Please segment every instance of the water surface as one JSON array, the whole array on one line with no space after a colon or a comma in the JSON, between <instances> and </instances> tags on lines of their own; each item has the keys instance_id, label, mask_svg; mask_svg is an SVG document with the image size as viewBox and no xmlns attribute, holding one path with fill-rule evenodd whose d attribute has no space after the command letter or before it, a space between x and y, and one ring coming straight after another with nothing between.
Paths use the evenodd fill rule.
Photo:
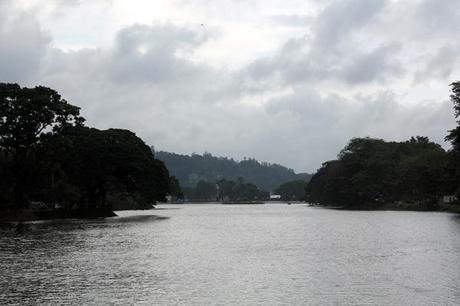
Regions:
<instances>
[{"instance_id":1,"label":"water surface","mask_svg":"<svg viewBox=\"0 0 460 306\"><path fill-rule=\"evenodd\" d=\"M162 210L117 212L121 217L94 221L68 220L30 223L20 228L0 226L0 304L50 304L93 305L105 304L126 305L130 304L161 305L460 305L460 219L457 215L444 213L343 211L312 208L301 205L268 204L264 205L164 205ZM159 219L151 215L166 217Z\"/></svg>"}]
</instances>

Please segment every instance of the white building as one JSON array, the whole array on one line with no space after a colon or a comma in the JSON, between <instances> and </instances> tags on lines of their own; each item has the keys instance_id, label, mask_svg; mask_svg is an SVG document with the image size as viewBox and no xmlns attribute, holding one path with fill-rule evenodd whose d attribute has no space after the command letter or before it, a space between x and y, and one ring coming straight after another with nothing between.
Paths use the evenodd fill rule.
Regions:
<instances>
[{"instance_id":1,"label":"white building","mask_svg":"<svg viewBox=\"0 0 460 306\"><path fill-rule=\"evenodd\" d=\"M453 202L457 200L456 196L452 195L445 195L444 197L443 195L442 202L445 204Z\"/></svg>"}]
</instances>

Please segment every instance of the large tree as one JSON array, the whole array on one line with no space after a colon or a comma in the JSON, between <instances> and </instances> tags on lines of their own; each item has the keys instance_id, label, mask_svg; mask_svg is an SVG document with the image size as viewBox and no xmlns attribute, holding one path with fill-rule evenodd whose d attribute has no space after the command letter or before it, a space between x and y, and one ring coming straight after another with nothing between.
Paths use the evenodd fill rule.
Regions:
<instances>
[{"instance_id":1,"label":"large tree","mask_svg":"<svg viewBox=\"0 0 460 306\"><path fill-rule=\"evenodd\" d=\"M149 147L138 137L133 133L127 130L117 129L100 130L85 128L72 128L63 136L68 142L70 153L63 162L64 170L72 184L78 186L82 192L83 196L80 202L89 207L105 207L111 205L107 200L108 193L113 192L132 198L142 209L149 207L157 201L164 201L166 196L169 192L169 172L161 161L155 159Z\"/></svg>"},{"instance_id":2,"label":"large tree","mask_svg":"<svg viewBox=\"0 0 460 306\"><path fill-rule=\"evenodd\" d=\"M454 129L449 131L448 135L446 136L446 140L451 142L452 146L452 153L454 168L454 184L456 185L454 188L458 194L460 187L459 188L460 182L460 81L451 83L451 95L450 97L454 107L454 112L456 120L458 126Z\"/></svg>"},{"instance_id":3,"label":"large tree","mask_svg":"<svg viewBox=\"0 0 460 306\"><path fill-rule=\"evenodd\" d=\"M281 196L281 200L286 201L299 201L304 199L305 197L305 191L307 184L307 182L303 180L293 180L295 181L291 181L281 184L275 191L275 193L280 195Z\"/></svg>"},{"instance_id":4,"label":"large tree","mask_svg":"<svg viewBox=\"0 0 460 306\"><path fill-rule=\"evenodd\" d=\"M17 84L0 83L0 146L16 158L24 158L30 151L41 139L44 135L57 132L65 126L82 124L84 120L79 114L79 108L68 103L54 90L46 87L40 86L33 88L21 87Z\"/></svg>"},{"instance_id":5,"label":"large tree","mask_svg":"<svg viewBox=\"0 0 460 306\"><path fill-rule=\"evenodd\" d=\"M425 137L413 137L409 141L401 142L386 142L380 139L364 138L353 138L349 143L340 153L337 160L326 162L312 178L307 187L306 193L308 202L326 205L341 206L351 208L376 208L388 203L403 201L430 205L436 201L449 190L449 180L446 170L448 163L448 153L444 151L440 145L431 142Z\"/></svg>"},{"instance_id":6,"label":"large tree","mask_svg":"<svg viewBox=\"0 0 460 306\"><path fill-rule=\"evenodd\" d=\"M11 160L12 175L7 179L11 180L14 208L21 209L27 202L27 183L36 161L35 150L45 137L58 132L63 128L67 126L81 125L84 120L79 114L79 108L68 103L55 90L40 86L33 88L21 87L17 84L0 83L0 147L5 159Z\"/></svg>"}]
</instances>

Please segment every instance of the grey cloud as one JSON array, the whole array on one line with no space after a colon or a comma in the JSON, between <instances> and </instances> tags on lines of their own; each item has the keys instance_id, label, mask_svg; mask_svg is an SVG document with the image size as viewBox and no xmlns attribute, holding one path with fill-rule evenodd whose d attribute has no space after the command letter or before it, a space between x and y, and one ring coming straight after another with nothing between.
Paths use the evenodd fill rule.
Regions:
<instances>
[{"instance_id":1,"label":"grey cloud","mask_svg":"<svg viewBox=\"0 0 460 306\"><path fill-rule=\"evenodd\" d=\"M314 48L321 52L335 52L342 42L348 42L350 35L355 30L359 30L365 25L375 19L377 14L382 11L386 3L385 0L366 1L356 0L346 0L342 1L333 1L317 18L317 22L315 28L315 39L313 43Z\"/></svg>"},{"instance_id":2,"label":"grey cloud","mask_svg":"<svg viewBox=\"0 0 460 306\"><path fill-rule=\"evenodd\" d=\"M272 82L274 81L286 84L320 80L329 77L332 71L328 58L324 57L315 58L309 51L308 44L308 38L303 38L289 39L277 53L277 54L270 58L258 59L246 67L248 77L258 82L264 82L262 81Z\"/></svg>"},{"instance_id":3,"label":"grey cloud","mask_svg":"<svg viewBox=\"0 0 460 306\"><path fill-rule=\"evenodd\" d=\"M358 54L352 57L348 63L337 73L343 77L343 80L351 84L368 83L366 82L379 81L384 82L387 76L396 76L401 75L404 69L399 61L397 61L397 53L400 49L399 45L394 44L390 46L381 46L369 52L362 54Z\"/></svg>"},{"instance_id":4,"label":"grey cloud","mask_svg":"<svg viewBox=\"0 0 460 306\"><path fill-rule=\"evenodd\" d=\"M247 67L248 77L259 83L265 81L289 84L294 84L308 82L337 81L348 84L360 84L374 82L384 83L387 79L401 76L405 72L405 68L399 60L399 54L401 49L397 43L387 46L381 46L369 51L358 48L348 49L338 57L319 54L315 51L309 51L306 39L295 39L287 42L277 55L272 58L258 59L252 63Z\"/></svg>"},{"instance_id":5,"label":"grey cloud","mask_svg":"<svg viewBox=\"0 0 460 306\"><path fill-rule=\"evenodd\" d=\"M460 44L448 44L438 49L436 53L425 63L425 67L422 69L417 71L414 76L415 81L418 82L423 81L429 78L433 78L448 79L452 73L456 63L460 59L459 54L460 48Z\"/></svg>"},{"instance_id":6,"label":"grey cloud","mask_svg":"<svg viewBox=\"0 0 460 306\"><path fill-rule=\"evenodd\" d=\"M257 141L258 145L270 138L283 148L295 146L295 150L287 159L292 161L291 167L298 168L303 164L305 168L311 170L320 165L321 161L333 158L351 137L376 137L390 140L403 141L415 135L426 135L433 141L446 145L443 139L448 130L455 126L451 104L447 102L436 104L427 103L418 105L406 106L396 101L397 97L393 92L387 90L368 95L359 95L351 99L347 99L333 95L320 96L313 88L303 87L297 89L293 94L286 97L275 99L268 104L266 109L270 116L283 124L265 126L259 137L264 140ZM302 156L308 156L299 158L299 152L304 152Z\"/></svg>"},{"instance_id":7,"label":"grey cloud","mask_svg":"<svg viewBox=\"0 0 460 306\"><path fill-rule=\"evenodd\" d=\"M447 130L455 125L450 102L406 106L397 100L403 96L393 82L395 77L413 73L413 63L406 58L420 57L420 50L408 48L398 35L384 35L367 26L381 21L381 12L390 5L380 1L331 1L330 6L312 20L312 27L305 30L305 36L289 39L269 56L257 59L251 64L238 71L220 70L191 60L192 52L214 37L196 29L171 25L134 25L122 29L114 39L114 47L103 49L86 49L65 52L51 47L49 38L31 14L26 19L0 19L0 81L15 81L29 86L41 84L55 88L73 104L81 106L89 125L100 128L121 127L133 130L148 143L162 149L185 153L209 151L216 154L240 158L247 156L284 164L297 170L314 171L323 161L333 158L350 138L358 136L381 137L390 140L403 140L413 135L427 135L433 140L442 143ZM426 75L443 80L451 75L451 67L456 60L456 44L444 44L443 48L436 50L430 49L433 55L416 62ZM283 96L253 105L243 101L259 94L270 94L277 90L286 92ZM430 47L431 40L427 38L421 46ZM0 7L0 15L13 16ZM410 19L416 25L421 25L423 20ZM448 92L441 98L448 99ZM382 90L383 81L387 90Z\"/></svg>"},{"instance_id":8,"label":"grey cloud","mask_svg":"<svg viewBox=\"0 0 460 306\"><path fill-rule=\"evenodd\" d=\"M195 72L198 68L189 61L177 55L180 51L184 57L194 48L205 41L207 37L196 32L182 28L178 28L170 25L162 26L155 26L135 25L124 29L119 32L116 39L116 48L113 54L113 58L110 66L112 78L118 82L124 82L128 81L135 82L149 82L154 83L169 80L184 78Z\"/></svg>"},{"instance_id":9,"label":"grey cloud","mask_svg":"<svg viewBox=\"0 0 460 306\"><path fill-rule=\"evenodd\" d=\"M377 15L383 11L386 5L385 0L371 1L347 0L331 2L313 21L313 33L300 38L295 38L288 40L273 58L260 59L248 66L248 75L259 82L264 79L271 81L284 82L288 84L303 82L318 82L330 80L336 80L350 84L365 83L375 81L383 82L387 77L400 75L403 71L396 59L396 55L399 50L398 43L394 42L371 49L367 46L361 46L354 38L356 31L365 31L361 29L368 23L375 22Z\"/></svg>"},{"instance_id":10,"label":"grey cloud","mask_svg":"<svg viewBox=\"0 0 460 306\"><path fill-rule=\"evenodd\" d=\"M458 1L454 0L445 0L441 1L437 0L422 0L416 8L414 17L419 20L424 20L421 24L424 34L431 34L444 36L446 34L450 35L452 34L457 35L460 29L460 7Z\"/></svg>"},{"instance_id":11,"label":"grey cloud","mask_svg":"<svg viewBox=\"0 0 460 306\"><path fill-rule=\"evenodd\" d=\"M140 24L136 24L123 29L118 32L116 40L117 44L117 52L124 54L133 52L137 53L139 47L144 47L149 50L154 49L162 49L169 52L174 51L178 48L185 48L197 46L205 40L207 36L200 35L195 31L188 30L184 28L180 28L170 25L157 25L149 26Z\"/></svg>"},{"instance_id":12,"label":"grey cloud","mask_svg":"<svg viewBox=\"0 0 460 306\"><path fill-rule=\"evenodd\" d=\"M310 119L305 121L305 123L315 128L315 124L324 124L326 125L335 122L337 119L337 113L330 111L330 109L337 109L343 101L338 97L332 97L324 98L320 96L318 92L307 86L300 86L302 87L297 87L295 93L286 97L274 100L267 104L266 110L270 113L277 114L283 112L291 113L301 119L308 117Z\"/></svg>"},{"instance_id":13,"label":"grey cloud","mask_svg":"<svg viewBox=\"0 0 460 306\"><path fill-rule=\"evenodd\" d=\"M47 33L43 31L34 15L30 12L23 12L16 14L8 15L7 6L0 6L0 17L3 17L0 23L0 80L12 82L18 80L29 81L38 72L41 62L49 47L51 40Z\"/></svg>"}]
</instances>

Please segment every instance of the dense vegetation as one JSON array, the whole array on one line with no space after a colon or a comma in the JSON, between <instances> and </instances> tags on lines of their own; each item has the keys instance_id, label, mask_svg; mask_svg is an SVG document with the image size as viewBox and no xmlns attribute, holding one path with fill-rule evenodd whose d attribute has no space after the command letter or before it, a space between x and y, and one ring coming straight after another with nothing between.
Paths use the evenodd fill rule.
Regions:
<instances>
[{"instance_id":1,"label":"dense vegetation","mask_svg":"<svg viewBox=\"0 0 460 306\"><path fill-rule=\"evenodd\" d=\"M130 131L118 129L100 130L84 127L84 120L80 115L79 108L68 103L55 91L47 87L21 88L18 84L0 84L0 210L18 211L29 207L31 203L38 202L57 204L62 209L83 209L104 208L111 209L114 204L118 208L142 208L151 207L156 201L163 200L171 187L169 173L163 162L154 158L150 149L143 141Z\"/></svg>"},{"instance_id":2,"label":"dense vegetation","mask_svg":"<svg viewBox=\"0 0 460 306\"><path fill-rule=\"evenodd\" d=\"M286 182L300 179L305 180L309 179L310 175L305 173L297 174L292 170L280 165L261 162L254 159L246 159L239 162L225 157L216 157L208 153L203 154L182 155L161 151L155 153L157 158L161 160L165 163L169 170L179 181L182 187L196 187L199 181L216 182L223 179L236 181L240 178L252 183L262 190L272 192L281 184Z\"/></svg>"},{"instance_id":3,"label":"dense vegetation","mask_svg":"<svg viewBox=\"0 0 460 306\"><path fill-rule=\"evenodd\" d=\"M392 208L430 210L440 210L441 198L446 195L458 195L459 190L460 164L460 126L450 132L446 138L452 143L453 149L447 152L439 145L429 141L427 137L416 137L404 142L387 142L381 139L365 138L354 138L339 154L337 160L325 162L309 182L306 191L306 200L311 203L315 203L328 206L340 206L346 208L374 209L381 208ZM456 82L452 84L452 98L457 119L460 115L460 83Z\"/></svg>"},{"instance_id":4,"label":"dense vegetation","mask_svg":"<svg viewBox=\"0 0 460 306\"><path fill-rule=\"evenodd\" d=\"M244 182L244 179L240 177L237 181L223 179L216 182L209 182L204 180L200 180L195 188L184 188L185 197L190 201L207 202L211 201L228 202L260 201L268 200L270 195L268 192L260 190L255 184Z\"/></svg>"},{"instance_id":5,"label":"dense vegetation","mask_svg":"<svg viewBox=\"0 0 460 306\"><path fill-rule=\"evenodd\" d=\"M313 177L307 187L307 198L308 202L351 208L374 208L398 201L411 202L417 202L424 205L435 205L441 196L450 193L453 187L450 177L450 172L449 154L437 144L430 142L426 137L417 137L405 142L386 142L380 139L364 138L354 138L340 153L337 160L326 162Z\"/></svg>"},{"instance_id":6,"label":"dense vegetation","mask_svg":"<svg viewBox=\"0 0 460 306\"><path fill-rule=\"evenodd\" d=\"M305 190L308 183L307 181L303 180L293 180L295 181L290 181L282 184L275 190L275 194L280 195L280 200L285 201L300 201L304 200L305 194Z\"/></svg>"},{"instance_id":7,"label":"dense vegetation","mask_svg":"<svg viewBox=\"0 0 460 306\"><path fill-rule=\"evenodd\" d=\"M455 190L456 195L460 195L460 133L460 82L455 82L451 84L452 90L451 98L454 108L454 112L457 124L456 128L448 132L448 134L445 139L450 142L451 142L452 146L451 154L452 156L454 167L453 179Z\"/></svg>"}]
</instances>

